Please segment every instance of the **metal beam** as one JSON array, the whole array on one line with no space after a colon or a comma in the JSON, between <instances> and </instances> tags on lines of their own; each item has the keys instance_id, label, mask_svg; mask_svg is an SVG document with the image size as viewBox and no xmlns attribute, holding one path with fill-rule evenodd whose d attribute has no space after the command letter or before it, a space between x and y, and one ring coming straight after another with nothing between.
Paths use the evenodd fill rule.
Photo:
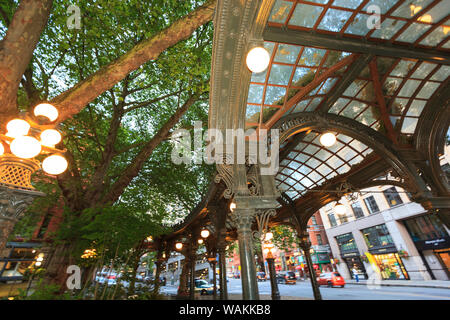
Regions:
<instances>
[{"instance_id":1,"label":"metal beam","mask_svg":"<svg viewBox=\"0 0 450 320\"><path fill-rule=\"evenodd\" d=\"M359 57L356 61L351 64L345 72L345 74L343 77L332 91L327 97L327 98L319 107L320 112L328 112L328 111L338 99L342 96L345 91L358 76L369 63L373 59L373 55L367 54L368 55L363 55Z\"/></svg>"},{"instance_id":2,"label":"metal beam","mask_svg":"<svg viewBox=\"0 0 450 320\"><path fill-rule=\"evenodd\" d=\"M297 45L310 46L314 46L341 51L362 53L401 58L410 58L423 60L443 64L450 65L450 54L434 49L424 49L415 47L373 42L346 37L342 37L326 34L321 34L313 32L273 27L266 27L263 33L263 39L269 41L280 42Z\"/></svg>"}]
</instances>

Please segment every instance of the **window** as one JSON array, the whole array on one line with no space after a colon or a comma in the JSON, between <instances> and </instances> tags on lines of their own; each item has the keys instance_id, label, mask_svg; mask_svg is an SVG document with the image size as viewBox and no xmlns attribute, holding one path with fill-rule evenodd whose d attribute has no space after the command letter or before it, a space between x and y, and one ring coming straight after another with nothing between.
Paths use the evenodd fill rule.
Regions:
<instances>
[{"instance_id":1,"label":"window","mask_svg":"<svg viewBox=\"0 0 450 320\"><path fill-rule=\"evenodd\" d=\"M329 213L328 216L328 218L332 227L335 227L337 224L335 217L333 213Z\"/></svg>"},{"instance_id":2,"label":"window","mask_svg":"<svg viewBox=\"0 0 450 320\"><path fill-rule=\"evenodd\" d=\"M394 246L394 243L387 228L385 224L381 224L383 225L379 225L365 229L361 230L362 233L369 249L376 247L393 246Z\"/></svg>"},{"instance_id":3,"label":"window","mask_svg":"<svg viewBox=\"0 0 450 320\"><path fill-rule=\"evenodd\" d=\"M390 206L391 207L402 204L403 202L400 197L395 187L391 187L391 188L384 190L383 192Z\"/></svg>"},{"instance_id":4,"label":"window","mask_svg":"<svg viewBox=\"0 0 450 320\"><path fill-rule=\"evenodd\" d=\"M338 214L338 218L340 222L340 224L342 224L348 222L348 218L347 215L343 214Z\"/></svg>"},{"instance_id":5,"label":"window","mask_svg":"<svg viewBox=\"0 0 450 320\"><path fill-rule=\"evenodd\" d=\"M319 234L317 234L316 237L318 245L322 245L323 244L321 235Z\"/></svg>"},{"instance_id":6,"label":"window","mask_svg":"<svg viewBox=\"0 0 450 320\"><path fill-rule=\"evenodd\" d=\"M316 217L314 216L312 216L311 219L311 221L313 225L317 225Z\"/></svg>"},{"instance_id":7,"label":"window","mask_svg":"<svg viewBox=\"0 0 450 320\"><path fill-rule=\"evenodd\" d=\"M406 220L405 219L405 224L409 233L414 241L429 240L448 237L448 234L440 220L436 216L430 215L426 216L422 216Z\"/></svg>"},{"instance_id":8,"label":"window","mask_svg":"<svg viewBox=\"0 0 450 320\"><path fill-rule=\"evenodd\" d=\"M364 214L360 204L359 201L355 201L351 206L356 220L357 219L365 216L364 215Z\"/></svg>"},{"instance_id":9,"label":"window","mask_svg":"<svg viewBox=\"0 0 450 320\"><path fill-rule=\"evenodd\" d=\"M340 249L341 253L350 252L357 252L358 250L352 234L353 233L348 233L337 236L336 235L336 240Z\"/></svg>"},{"instance_id":10,"label":"window","mask_svg":"<svg viewBox=\"0 0 450 320\"><path fill-rule=\"evenodd\" d=\"M370 196L366 198L365 197L364 201L370 213L372 214L380 211L378 206L376 202L374 197L372 196Z\"/></svg>"}]
</instances>

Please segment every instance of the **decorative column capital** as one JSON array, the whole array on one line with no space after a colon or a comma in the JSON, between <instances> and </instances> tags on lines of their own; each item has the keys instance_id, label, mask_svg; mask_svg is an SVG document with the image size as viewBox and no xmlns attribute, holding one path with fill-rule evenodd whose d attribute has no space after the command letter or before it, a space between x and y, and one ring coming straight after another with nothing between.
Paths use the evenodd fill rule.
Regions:
<instances>
[{"instance_id":1,"label":"decorative column capital","mask_svg":"<svg viewBox=\"0 0 450 320\"><path fill-rule=\"evenodd\" d=\"M21 218L23 214L26 209L33 201L36 197L41 196L45 196L43 192L16 189L12 189L4 186L0 186L0 219L6 220L17 221Z\"/></svg>"}]
</instances>

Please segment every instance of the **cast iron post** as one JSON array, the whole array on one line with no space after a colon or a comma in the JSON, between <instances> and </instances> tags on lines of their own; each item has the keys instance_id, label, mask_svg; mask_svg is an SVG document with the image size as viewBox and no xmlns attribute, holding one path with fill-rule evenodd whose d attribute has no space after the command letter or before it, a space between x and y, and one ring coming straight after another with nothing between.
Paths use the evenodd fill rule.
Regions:
<instances>
[{"instance_id":1,"label":"cast iron post","mask_svg":"<svg viewBox=\"0 0 450 320\"><path fill-rule=\"evenodd\" d=\"M271 285L272 299L273 300L280 300L280 295L277 282L276 279L276 275L274 259L272 256L266 258L268 265L269 273Z\"/></svg>"},{"instance_id":2,"label":"cast iron post","mask_svg":"<svg viewBox=\"0 0 450 320\"><path fill-rule=\"evenodd\" d=\"M313 292L315 300L322 300L321 294L317 283L316 274L313 265L310 253L311 243L307 240L300 238L300 240L299 244L303 251L306 259L307 265L310 275L310 279L313 290Z\"/></svg>"}]
</instances>

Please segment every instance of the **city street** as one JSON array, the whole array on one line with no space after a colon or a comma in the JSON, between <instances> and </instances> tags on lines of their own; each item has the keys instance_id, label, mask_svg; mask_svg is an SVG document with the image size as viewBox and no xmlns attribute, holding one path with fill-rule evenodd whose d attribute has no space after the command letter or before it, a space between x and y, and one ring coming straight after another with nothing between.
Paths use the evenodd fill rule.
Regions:
<instances>
[{"instance_id":1,"label":"city street","mask_svg":"<svg viewBox=\"0 0 450 320\"><path fill-rule=\"evenodd\" d=\"M370 289L364 285L358 285L348 284L343 288L330 288L321 286L320 291L324 300L450 300L450 289L429 288L403 287L382 286L378 289ZM297 281L296 285L279 284L280 295L285 296L298 297L308 299L313 299L312 289L309 281ZM238 294L242 293L241 284L241 279L229 279L228 286L228 294ZM259 292L260 295L271 295L270 281L265 282L258 282ZM166 286L161 289L161 293L174 294L178 291L176 287Z\"/></svg>"}]
</instances>

